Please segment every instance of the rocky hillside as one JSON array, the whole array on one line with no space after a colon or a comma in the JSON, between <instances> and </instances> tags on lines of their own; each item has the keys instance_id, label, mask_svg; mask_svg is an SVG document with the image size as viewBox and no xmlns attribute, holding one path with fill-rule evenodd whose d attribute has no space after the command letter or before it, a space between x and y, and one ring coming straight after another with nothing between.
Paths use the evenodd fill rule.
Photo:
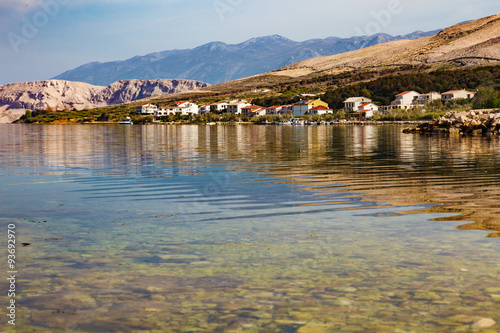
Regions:
<instances>
[{"instance_id":1,"label":"rocky hillside","mask_svg":"<svg viewBox=\"0 0 500 333\"><path fill-rule=\"evenodd\" d=\"M102 63L96 62L90 63L64 73L55 77L57 79L85 82L100 85L106 85L121 79L142 79L177 78L198 80L215 84L262 73L304 60L317 57L337 54L391 41L403 39L415 39L432 35L439 31L427 32L418 31L404 36L392 36L385 34L380 34L347 38L330 37L325 39L315 39L302 42L297 42L278 35L254 38L239 44L228 44L220 42L212 42L193 49L164 51L136 57L127 60Z\"/></svg>"},{"instance_id":2,"label":"rocky hillside","mask_svg":"<svg viewBox=\"0 0 500 333\"><path fill-rule=\"evenodd\" d=\"M399 65L427 65L434 66L446 63L453 63L461 65L471 65L488 63L500 61L500 14L464 23L450 27L433 36L421 38L416 40L399 40L342 54L311 59L280 68L271 74L292 77L315 75L334 74L347 71L378 68Z\"/></svg>"},{"instance_id":3,"label":"rocky hillside","mask_svg":"<svg viewBox=\"0 0 500 333\"><path fill-rule=\"evenodd\" d=\"M136 80L125 80L116 82L106 87L102 86L94 86L86 83L54 80L16 83L0 86L0 122L10 122L20 117L25 109L33 110L51 108L58 110L69 109L75 109L80 110L88 108L94 108L123 103L154 96L169 94L189 90L194 90L209 86L208 84L197 81L183 80L150 80L146 81Z\"/></svg>"}]
</instances>

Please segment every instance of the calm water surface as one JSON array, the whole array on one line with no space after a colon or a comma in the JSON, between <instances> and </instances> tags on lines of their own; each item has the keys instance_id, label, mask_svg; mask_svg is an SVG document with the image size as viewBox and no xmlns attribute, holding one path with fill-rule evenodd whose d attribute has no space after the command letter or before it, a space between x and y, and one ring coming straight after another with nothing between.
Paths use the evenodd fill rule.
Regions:
<instances>
[{"instance_id":1,"label":"calm water surface","mask_svg":"<svg viewBox=\"0 0 500 333\"><path fill-rule=\"evenodd\" d=\"M437 137L405 135L398 126L363 127L215 126L74 126L0 125L0 226L6 236L9 223L17 227L17 292L16 327L9 326L3 310L0 328L6 332L448 332L469 332L482 317L500 322L500 140L496 137ZM8 285L2 277L0 302L3 309L8 305ZM7 274L6 240L2 249L2 276ZM499 323L480 332L498 332Z\"/></svg>"}]
</instances>

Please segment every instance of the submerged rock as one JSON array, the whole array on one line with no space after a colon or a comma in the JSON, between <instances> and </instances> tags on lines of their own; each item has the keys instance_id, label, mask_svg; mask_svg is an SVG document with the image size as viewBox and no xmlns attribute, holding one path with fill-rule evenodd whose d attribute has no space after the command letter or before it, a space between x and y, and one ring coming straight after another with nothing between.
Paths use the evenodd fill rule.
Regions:
<instances>
[{"instance_id":1,"label":"submerged rock","mask_svg":"<svg viewBox=\"0 0 500 333\"><path fill-rule=\"evenodd\" d=\"M474 322L474 323L471 327L474 329L488 328L494 326L496 323L493 319L489 318L481 318Z\"/></svg>"}]
</instances>

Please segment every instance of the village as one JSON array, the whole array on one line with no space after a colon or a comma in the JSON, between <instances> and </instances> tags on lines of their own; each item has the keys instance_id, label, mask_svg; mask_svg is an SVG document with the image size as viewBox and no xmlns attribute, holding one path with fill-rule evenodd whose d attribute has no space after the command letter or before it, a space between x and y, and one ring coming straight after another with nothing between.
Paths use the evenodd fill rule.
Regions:
<instances>
[{"instance_id":1,"label":"village","mask_svg":"<svg viewBox=\"0 0 500 333\"><path fill-rule=\"evenodd\" d=\"M189 101L178 101L172 106L159 106L152 104L145 104L137 106L136 113L140 115L154 116L155 121L170 115L187 116L201 115L209 113L222 114L231 114L243 118L251 119L255 117L270 115L287 115L294 118L309 115L313 116L318 115L333 114L334 110L330 108L328 104L320 99L308 99L292 104L266 107L255 105L250 101L242 100L235 100L224 102L218 102L201 106ZM385 114L392 110L409 110L416 107L423 107L432 101L439 100L446 102L461 99L472 99L476 93L465 90L452 90L444 93L432 92L421 94L415 91L405 91L395 96L395 100L389 105L383 106L376 105L370 98L364 97L352 97L345 100L343 111L347 117L358 119L368 119L373 118L376 113Z\"/></svg>"}]
</instances>

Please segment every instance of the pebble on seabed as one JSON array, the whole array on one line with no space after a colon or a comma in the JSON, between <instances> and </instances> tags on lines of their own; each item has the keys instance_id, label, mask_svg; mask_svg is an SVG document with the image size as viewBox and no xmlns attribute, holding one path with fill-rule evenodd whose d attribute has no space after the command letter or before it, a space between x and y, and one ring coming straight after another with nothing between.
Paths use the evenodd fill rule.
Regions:
<instances>
[{"instance_id":1,"label":"pebble on seabed","mask_svg":"<svg viewBox=\"0 0 500 333\"><path fill-rule=\"evenodd\" d=\"M471 327L474 329L484 328L488 328L491 327L497 323L492 319L490 318L482 318L478 320L474 322L474 323Z\"/></svg>"}]
</instances>

